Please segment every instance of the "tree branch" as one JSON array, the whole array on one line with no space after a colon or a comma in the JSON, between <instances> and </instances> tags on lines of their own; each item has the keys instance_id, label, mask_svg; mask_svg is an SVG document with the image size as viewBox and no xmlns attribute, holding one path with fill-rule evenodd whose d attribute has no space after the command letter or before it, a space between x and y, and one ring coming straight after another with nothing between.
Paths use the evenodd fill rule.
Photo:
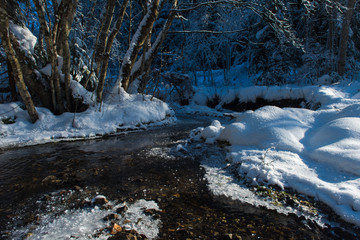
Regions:
<instances>
[{"instance_id":1,"label":"tree branch","mask_svg":"<svg viewBox=\"0 0 360 240\"><path fill-rule=\"evenodd\" d=\"M180 9L173 9L170 11L179 12L185 12L197 9L198 8L205 6L221 4L248 4L248 3L244 1L234 0L221 0L219 1L212 1L196 4L192 7Z\"/></svg>"},{"instance_id":2,"label":"tree branch","mask_svg":"<svg viewBox=\"0 0 360 240\"><path fill-rule=\"evenodd\" d=\"M215 34L228 34L242 32L248 29L239 29L241 30L225 31L219 31L203 30L192 30L186 31L188 30L180 31L170 31L167 33L182 33L187 34L198 33Z\"/></svg>"}]
</instances>

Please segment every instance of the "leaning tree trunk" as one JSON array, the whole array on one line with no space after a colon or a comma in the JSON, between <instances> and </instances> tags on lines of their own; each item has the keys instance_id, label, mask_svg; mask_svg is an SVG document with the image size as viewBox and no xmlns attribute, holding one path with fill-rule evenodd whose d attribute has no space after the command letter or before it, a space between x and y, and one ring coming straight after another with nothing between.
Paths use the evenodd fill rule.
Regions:
<instances>
[{"instance_id":1,"label":"leaning tree trunk","mask_svg":"<svg viewBox=\"0 0 360 240\"><path fill-rule=\"evenodd\" d=\"M98 42L96 46L95 53L96 70L95 71L96 75L98 76L101 66L103 59L105 56L105 49L109 32L114 13L116 0L107 0L106 8L106 12L100 29Z\"/></svg>"},{"instance_id":2,"label":"leaning tree trunk","mask_svg":"<svg viewBox=\"0 0 360 240\"><path fill-rule=\"evenodd\" d=\"M348 3L346 12L344 16L341 34L340 38L340 42L338 60L338 75L343 76L345 72L345 68L347 51L347 47L349 35L350 24L351 20L354 10L356 2L356 0L348 0Z\"/></svg>"},{"instance_id":3,"label":"leaning tree trunk","mask_svg":"<svg viewBox=\"0 0 360 240\"><path fill-rule=\"evenodd\" d=\"M126 92L129 86L131 73L133 67L136 59L140 50L145 42L152 29L154 23L157 18L159 11L158 6L159 8L160 0L153 0L150 7L148 11L141 21L135 34L133 37L129 47L124 57L117 82L115 88L119 87L121 85Z\"/></svg>"},{"instance_id":4,"label":"leaning tree trunk","mask_svg":"<svg viewBox=\"0 0 360 240\"><path fill-rule=\"evenodd\" d=\"M3 43L4 48L12 69L14 79L18 89L20 95L25 105L32 123L36 122L38 118L38 115L34 105L31 97L24 82L23 76L19 62L10 41L9 28L9 21L8 16L6 11L1 4L0 9L0 23L2 27L0 29L0 37Z\"/></svg>"},{"instance_id":5,"label":"leaning tree trunk","mask_svg":"<svg viewBox=\"0 0 360 240\"><path fill-rule=\"evenodd\" d=\"M177 13L174 10L177 8L178 0L173 0L172 9L161 31L158 35L155 41L151 47L145 51L144 50L143 56L139 58L138 62L134 65L138 66L132 70L131 77L130 79L134 80L141 76L142 74L140 85L138 90L141 92L145 91L147 75L150 71L151 64L157 53L159 49L166 37L166 36Z\"/></svg>"}]
</instances>

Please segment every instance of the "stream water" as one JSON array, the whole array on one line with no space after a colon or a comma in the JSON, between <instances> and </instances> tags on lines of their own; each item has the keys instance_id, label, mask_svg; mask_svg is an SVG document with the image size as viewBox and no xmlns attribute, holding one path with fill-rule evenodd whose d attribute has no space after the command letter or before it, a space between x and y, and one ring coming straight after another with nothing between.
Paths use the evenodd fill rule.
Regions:
<instances>
[{"instance_id":1,"label":"stream water","mask_svg":"<svg viewBox=\"0 0 360 240\"><path fill-rule=\"evenodd\" d=\"M105 196L114 205L126 202L131 206L141 199L154 203L162 210L151 216L154 221L147 224L156 225L158 229L147 235L144 229L144 234L150 238L155 236L159 239L337 239L339 235L334 235L334 229L324 229L310 222L291 214L287 216L264 208L259 208L228 199L214 196L208 189L201 162L205 156L200 153L182 151L178 146L188 138L190 130L210 123L211 119L207 117L190 117L182 116L176 125L158 128L95 140L55 143L8 150L0 152L0 227L2 239L48 239L50 232L53 239L108 239L124 239L119 235L112 235L104 230L109 223L101 219L114 209L114 207L102 208L87 206L89 200L100 194ZM145 220L146 216L137 218L137 223ZM201 145L203 151L212 146ZM122 219L122 223L131 224L129 220Z\"/></svg>"}]
</instances>

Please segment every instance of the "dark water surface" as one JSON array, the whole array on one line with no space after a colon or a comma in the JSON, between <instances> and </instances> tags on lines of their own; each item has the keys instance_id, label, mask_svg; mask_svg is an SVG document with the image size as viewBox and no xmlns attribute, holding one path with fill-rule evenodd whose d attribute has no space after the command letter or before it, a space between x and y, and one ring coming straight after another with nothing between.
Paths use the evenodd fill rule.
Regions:
<instances>
[{"instance_id":1,"label":"dark water surface","mask_svg":"<svg viewBox=\"0 0 360 240\"><path fill-rule=\"evenodd\" d=\"M78 192L77 198L62 203L67 208L78 207L81 200L87 196L104 195L109 199L132 202L138 199L155 200L163 211L160 215L162 225L158 239L334 239L345 238L352 239L352 235L334 234L335 229L323 229L312 223L307 222L293 215L287 216L268 210L213 196L208 190L204 176L204 170L200 167L201 155L182 153L173 149L188 137L191 130L199 126L207 126L211 120L207 117L182 116L176 125L157 128L142 132L137 132L96 140L55 143L9 150L0 152L0 222L1 238L12 239L11 230L38 221L37 216L42 211L36 203L46 201L50 193L61 190Z\"/></svg>"}]
</instances>

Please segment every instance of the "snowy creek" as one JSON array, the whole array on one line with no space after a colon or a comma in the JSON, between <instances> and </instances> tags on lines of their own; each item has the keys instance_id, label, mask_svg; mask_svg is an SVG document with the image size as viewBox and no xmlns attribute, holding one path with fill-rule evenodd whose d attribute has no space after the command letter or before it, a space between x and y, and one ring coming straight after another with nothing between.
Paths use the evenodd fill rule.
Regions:
<instances>
[{"instance_id":1,"label":"snowy creek","mask_svg":"<svg viewBox=\"0 0 360 240\"><path fill-rule=\"evenodd\" d=\"M193 148L183 148L191 130L200 126L207 126L213 118L202 116L194 116L180 115L176 124L94 140L54 143L8 150L0 152L0 239L126 239L133 228L140 234L136 238L177 239L336 239L328 229L324 229L310 221L298 217L294 214L284 215L268 209L213 195L208 188L208 183L201 162L209 156L225 156L226 152L211 145L194 143ZM115 222L129 231L127 236L111 232L108 226L113 226ZM105 196L109 203L101 206L91 205L91 200L100 195ZM120 211L126 205L128 210Z\"/></svg>"}]
</instances>

